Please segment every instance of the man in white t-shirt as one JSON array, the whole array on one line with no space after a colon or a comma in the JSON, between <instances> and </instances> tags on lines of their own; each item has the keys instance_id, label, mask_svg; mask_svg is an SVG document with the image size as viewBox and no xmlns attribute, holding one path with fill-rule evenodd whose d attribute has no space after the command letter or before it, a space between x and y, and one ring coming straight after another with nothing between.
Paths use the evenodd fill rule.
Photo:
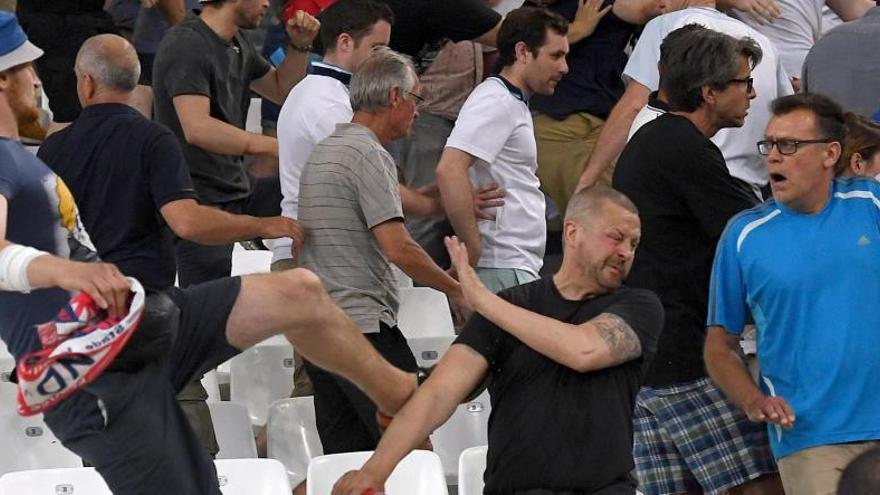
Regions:
<instances>
[{"instance_id":1,"label":"man in white t-shirt","mask_svg":"<svg viewBox=\"0 0 880 495\"><path fill-rule=\"evenodd\" d=\"M498 45L500 74L491 77L476 87L463 106L437 168L437 180L444 208L456 234L467 246L470 261L485 284L494 292L536 279L543 262L546 239L545 204L537 176L537 151L528 99L532 93L552 94L558 82L568 70L565 57L569 49L566 35L568 24L560 15L541 9L524 7L510 12L503 22L498 35ZM505 204L494 211L494 220L475 219L471 188L494 183L505 191Z\"/></svg>"},{"instance_id":2,"label":"man in white t-shirt","mask_svg":"<svg viewBox=\"0 0 880 495\"><path fill-rule=\"evenodd\" d=\"M636 115L647 102L649 93L658 89L659 79L658 65L660 44L669 32L688 24L695 23L737 38L750 37L760 45L764 56L752 72L756 97L743 127L722 130L711 140L721 149L731 175L751 185L757 194L767 183L766 167L754 144L761 139L769 117L769 102L778 97L794 93L790 81L782 67L776 49L767 37L759 33L741 21L732 18L716 9L714 0L670 0L663 8L664 13L647 24L624 70L627 87L624 95L613 110L599 139L599 144L581 178L579 188L590 185L601 172L622 150L627 134Z\"/></svg>"},{"instance_id":3,"label":"man in white t-shirt","mask_svg":"<svg viewBox=\"0 0 880 495\"><path fill-rule=\"evenodd\" d=\"M298 219L299 179L304 165L315 146L333 132L337 124L350 121L353 115L349 98L348 86L352 73L369 55L374 47L388 44L394 17L388 5L371 0L340 0L322 13L320 34L325 54L322 62L312 62L312 73L293 88L283 105L278 120L279 172L283 197L281 204L283 216ZM273 246L273 263L277 263L275 269L292 267L291 239L278 239Z\"/></svg>"}]
</instances>

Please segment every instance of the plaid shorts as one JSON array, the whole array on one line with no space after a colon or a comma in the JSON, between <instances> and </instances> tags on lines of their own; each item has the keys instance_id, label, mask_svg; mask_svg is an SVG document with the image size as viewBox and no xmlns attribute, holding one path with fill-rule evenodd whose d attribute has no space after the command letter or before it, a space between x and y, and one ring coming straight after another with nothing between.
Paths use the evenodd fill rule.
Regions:
<instances>
[{"instance_id":1,"label":"plaid shorts","mask_svg":"<svg viewBox=\"0 0 880 495\"><path fill-rule=\"evenodd\" d=\"M662 495L702 490L707 495L718 494L766 474L775 473L777 469L770 449L765 425L749 421L745 414L736 407L709 378L702 379L670 387L643 387L638 394L634 414L634 458L640 491L647 495Z\"/></svg>"}]
</instances>

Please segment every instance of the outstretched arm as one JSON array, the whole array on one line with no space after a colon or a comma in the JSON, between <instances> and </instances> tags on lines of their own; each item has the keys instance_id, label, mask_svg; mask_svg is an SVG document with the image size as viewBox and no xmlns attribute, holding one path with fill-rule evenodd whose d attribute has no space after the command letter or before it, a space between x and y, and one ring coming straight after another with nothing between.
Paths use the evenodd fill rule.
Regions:
<instances>
[{"instance_id":1,"label":"outstretched arm","mask_svg":"<svg viewBox=\"0 0 880 495\"><path fill-rule=\"evenodd\" d=\"M347 473L334 486L333 495L360 495L370 489L381 493L385 482L397 464L414 449L436 428L443 424L453 413L457 405L468 396L483 379L488 371L488 363L484 357L466 345L454 344L440 361L429 379L423 384L395 417L383 435L375 452L360 470Z\"/></svg>"},{"instance_id":2,"label":"outstretched arm","mask_svg":"<svg viewBox=\"0 0 880 495\"><path fill-rule=\"evenodd\" d=\"M535 313L510 303L487 289L467 262L467 253L465 248L455 237L446 239L446 244L451 260L457 271L465 298L475 311L531 348L560 364L581 372L611 367L638 358L642 353L641 341L627 322L613 313L603 313L582 324L574 325Z\"/></svg>"}]
</instances>

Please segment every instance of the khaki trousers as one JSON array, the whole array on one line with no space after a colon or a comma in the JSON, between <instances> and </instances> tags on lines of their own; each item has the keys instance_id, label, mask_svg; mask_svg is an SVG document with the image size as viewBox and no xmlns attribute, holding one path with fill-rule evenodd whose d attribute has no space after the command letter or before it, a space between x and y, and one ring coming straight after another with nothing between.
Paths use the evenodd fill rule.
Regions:
<instances>
[{"instance_id":1,"label":"khaki trousers","mask_svg":"<svg viewBox=\"0 0 880 495\"><path fill-rule=\"evenodd\" d=\"M803 450L782 458L777 462L782 482L787 495L836 495L838 482L842 472L848 463L860 454L874 447L880 446L880 441L867 441L815 447Z\"/></svg>"}]
</instances>

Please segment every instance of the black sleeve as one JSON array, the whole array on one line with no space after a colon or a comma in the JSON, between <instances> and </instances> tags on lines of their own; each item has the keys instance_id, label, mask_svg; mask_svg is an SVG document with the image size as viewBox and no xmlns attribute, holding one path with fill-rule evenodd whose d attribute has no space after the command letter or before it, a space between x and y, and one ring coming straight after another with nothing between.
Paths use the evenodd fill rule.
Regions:
<instances>
[{"instance_id":1,"label":"black sleeve","mask_svg":"<svg viewBox=\"0 0 880 495\"><path fill-rule=\"evenodd\" d=\"M210 89L211 67L210 51L199 36L193 33L172 33L177 36L172 39L164 40L157 54L155 63L156 67L162 69L155 71L162 73L167 92L171 98L182 95L198 95L211 96Z\"/></svg>"},{"instance_id":2,"label":"black sleeve","mask_svg":"<svg viewBox=\"0 0 880 495\"><path fill-rule=\"evenodd\" d=\"M171 132L163 129L148 149L147 165L148 169L152 199L157 210L169 202L182 199L198 199L179 142Z\"/></svg>"},{"instance_id":3,"label":"black sleeve","mask_svg":"<svg viewBox=\"0 0 880 495\"><path fill-rule=\"evenodd\" d=\"M639 338L642 349L642 355L647 361L651 359L656 351L658 339L664 323L664 310L659 298L651 291L639 289L622 289L624 292L620 298L604 310L603 313L611 313L621 318L632 328Z\"/></svg>"},{"instance_id":4,"label":"black sleeve","mask_svg":"<svg viewBox=\"0 0 880 495\"><path fill-rule=\"evenodd\" d=\"M711 238L719 238L730 218L742 211L753 207L759 202L757 197L744 182L734 178L730 175L722 154L711 142L709 146L691 146L684 155L684 160L680 169L681 175L670 182L673 187L678 187L685 203L699 221L704 232Z\"/></svg>"},{"instance_id":5,"label":"black sleeve","mask_svg":"<svg viewBox=\"0 0 880 495\"><path fill-rule=\"evenodd\" d=\"M434 0L426 2L424 18L430 21L436 33L441 37L449 38L456 42L474 39L489 31L502 20L502 16L486 5L483 0Z\"/></svg>"},{"instance_id":6,"label":"black sleeve","mask_svg":"<svg viewBox=\"0 0 880 495\"><path fill-rule=\"evenodd\" d=\"M454 344L463 344L471 348L484 357L491 367L495 367L501 359L504 354L503 349L507 348L507 340L510 336L496 325L478 313L474 313L468 320Z\"/></svg>"},{"instance_id":7,"label":"black sleeve","mask_svg":"<svg viewBox=\"0 0 880 495\"><path fill-rule=\"evenodd\" d=\"M249 57L249 61L248 65L249 69L249 80L253 81L261 78L269 72L273 67L251 43L247 39L243 42L248 43ZM287 36L285 32L285 41Z\"/></svg>"}]
</instances>

